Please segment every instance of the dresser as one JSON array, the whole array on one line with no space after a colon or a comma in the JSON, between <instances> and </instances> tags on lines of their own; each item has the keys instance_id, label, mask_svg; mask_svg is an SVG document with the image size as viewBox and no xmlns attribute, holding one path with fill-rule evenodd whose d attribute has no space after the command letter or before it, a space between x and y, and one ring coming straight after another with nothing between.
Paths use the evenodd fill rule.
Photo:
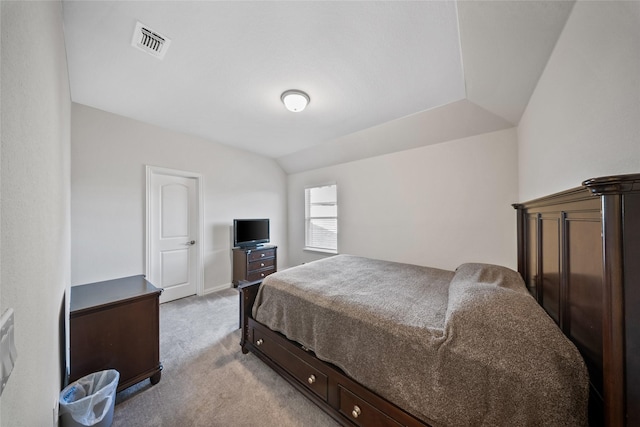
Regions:
<instances>
[{"instance_id":1,"label":"dresser","mask_svg":"<svg viewBox=\"0 0 640 427\"><path fill-rule=\"evenodd\" d=\"M120 372L120 378L117 390L122 390L147 378L155 385L160 381L162 366L159 359L159 297L162 291L147 281L143 275L134 276L71 287L70 297L70 382L97 371L114 368Z\"/></svg>"},{"instance_id":2,"label":"dresser","mask_svg":"<svg viewBox=\"0 0 640 427\"><path fill-rule=\"evenodd\" d=\"M261 279L277 271L277 246L263 246L255 248L233 248L233 277L232 282L236 288L241 281L253 282Z\"/></svg>"}]
</instances>

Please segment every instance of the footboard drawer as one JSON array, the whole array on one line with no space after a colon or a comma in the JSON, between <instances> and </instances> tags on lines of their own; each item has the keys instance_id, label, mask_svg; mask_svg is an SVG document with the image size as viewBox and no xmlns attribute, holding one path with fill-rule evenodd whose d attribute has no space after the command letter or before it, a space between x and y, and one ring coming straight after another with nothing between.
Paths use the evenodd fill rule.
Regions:
<instances>
[{"instance_id":1,"label":"footboard drawer","mask_svg":"<svg viewBox=\"0 0 640 427\"><path fill-rule=\"evenodd\" d=\"M282 366L294 377L307 388L326 401L327 399L327 376L278 344L274 339L266 337L259 329L253 329L253 344L268 357Z\"/></svg>"},{"instance_id":2,"label":"footboard drawer","mask_svg":"<svg viewBox=\"0 0 640 427\"><path fill-rule=\"evenodd\" d=\"M401 427L402 425L385 414L358 396L338 384L339 396L339 412L357 425L371 427Z\"/></svg>"}]
</instances>

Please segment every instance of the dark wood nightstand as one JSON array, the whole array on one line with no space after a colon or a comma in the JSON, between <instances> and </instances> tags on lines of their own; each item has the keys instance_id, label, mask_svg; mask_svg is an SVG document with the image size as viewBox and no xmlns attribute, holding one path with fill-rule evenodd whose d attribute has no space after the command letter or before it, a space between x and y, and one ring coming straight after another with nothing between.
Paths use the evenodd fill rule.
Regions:
<instances>
[{"instance_id":1,"label":"dark wood nightstand","mask_svg":"<svg viewBox=\"0 0 640 427\"><path fill-rule=\"evenodd\" d=\"M147 281L143 275L129 277L71 287L70 310L70 382L92 373L107 369L117 369L120 374L118 392L148 377L153 385L160 381L162 366L159 360L159 297L162 291Z\"/></svg>"}]
</instances>

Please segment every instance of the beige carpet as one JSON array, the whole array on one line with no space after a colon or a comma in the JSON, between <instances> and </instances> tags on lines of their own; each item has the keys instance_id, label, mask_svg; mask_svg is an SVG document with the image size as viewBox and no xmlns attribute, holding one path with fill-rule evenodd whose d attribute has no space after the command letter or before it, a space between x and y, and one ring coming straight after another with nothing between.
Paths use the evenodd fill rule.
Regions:
<instances>
[{"instance_id":1,"label":"beige carpet","mask_svg":"<svg viewBox=\"0 0 640 427\"><path fill-rule=\"evenodd\" d=\"M238 328L239 302L238 292L234 289L227 289L202 297L191 297L160 305L160 355L164 368L161 381L152 387L148 379L117 394L113 427L143 426L177 426L181 427L202 426L334 426L339 425L298 392L271 369L252 354L242 355L239 344L240 332Z\"/></svg>"}]
</instances>

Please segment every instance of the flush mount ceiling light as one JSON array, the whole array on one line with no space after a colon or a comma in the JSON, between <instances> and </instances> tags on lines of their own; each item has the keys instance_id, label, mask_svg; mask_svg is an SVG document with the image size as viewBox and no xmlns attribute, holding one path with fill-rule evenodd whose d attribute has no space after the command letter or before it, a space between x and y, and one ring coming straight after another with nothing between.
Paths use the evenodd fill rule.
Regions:
<instances>
[{"instance_id":1,"label":"flush mount ceiling light","mask_svg":"<svg viewBox=\"0 0 640 427\"><path fill-rule=\"evenodd\" d=\"M290 111L295 112L299 112L304 110L310 101L310 97L305 93L299 90L287 90L281 95L281 99L286 108Z\"/></svg>"}]
</instances>

